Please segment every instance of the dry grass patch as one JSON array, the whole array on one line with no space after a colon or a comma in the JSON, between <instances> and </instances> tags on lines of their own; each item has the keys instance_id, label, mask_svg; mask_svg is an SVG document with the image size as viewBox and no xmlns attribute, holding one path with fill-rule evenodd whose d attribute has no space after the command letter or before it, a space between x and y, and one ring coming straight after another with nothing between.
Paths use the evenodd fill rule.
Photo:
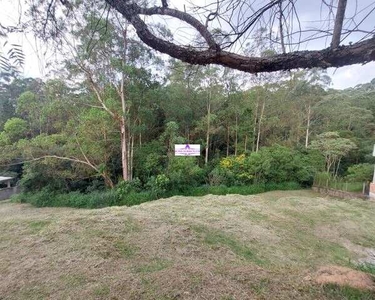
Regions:
<instances>
[{"instance_id":1,"label":"dry grass patch","mask_svg":"<svg viewBox=\"0 0 375 300\"><path fill-rule=\"evenodd\" d=\"M321 267L330 264L355 268L355 262L367 262L375 245L375 218L375 203L358 200L346 201L323 197L310 191L283 191L251 196L229 195L225 196L183 197L174 197L131 207L114 207L95 210L80 210L64 208L35 208L28 205L0 202L0 299L274 299L365 299L374 293L330 285L323 287L311 281L303 280ZM367 264L362 266L364 272L371 273L373 268Z\"/></svg>"}]
</instances>

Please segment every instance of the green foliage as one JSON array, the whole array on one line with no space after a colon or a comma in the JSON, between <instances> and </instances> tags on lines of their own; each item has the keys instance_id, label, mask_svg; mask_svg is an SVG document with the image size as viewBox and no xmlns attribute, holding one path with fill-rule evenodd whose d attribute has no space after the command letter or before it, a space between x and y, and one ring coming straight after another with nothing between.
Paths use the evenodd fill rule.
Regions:
<instances>
[{"instance_id":1,"label":"green foliage","mask_svg":"<svg viewBox=\"0 0 375 300\"><path fill-rule=\"evenodd\" d=\"M315 175L314 182L314 186L333 189L338 190L353 192L362 192L363 186L364 181L348 181L348 179L339 177L332 176L332 174L327 172L320 172Z\"/></svg>"},{"instance_id":2,"label":"green foliage","mask_svg":"<svg viewBox=\"0 0 375 300\"><path fill-rule=\"evenodd\" d=\"M35 193L23 193L17 196L14 200L23 203L30 203L38 207L65 207L88 208L99 208L109 206L118 205L118 197L117 193L113 190L109 190L101 192L93 192L88 194L84 194L79 192L61 193L52 191L47 188L45 188L40 191Z\"/></svg>"},{"instance_id":3,"label":"green foliage","mask_svg":"<svg viewBox=\"0 0 375 300\"><path fill-rule=\"evenodd\" d=\"M58 176L58 174L50 172L50 168L43 164L28 163L24 165L23 170L23 175L20 181L20 185L23 192L27 193L42 190L43 188L47 189L51 191L66 191L66 182L64 176Z\"/></svg>"},{"instance_id":4,"label":"green foliage","mask_svg":"<svg viewBox=\"0 0 375 300\"><path fill-rule=\"evenodd\" d=\"M351 166L348 169L346 179L351 182L367 182L372 181L373 176L374 172L374 164L364 163L363 164L359 164Z\"/></svg>"},{"instance_id":5,"label":"green foliage","mask_svg":"<svg viewBox=\"0 0 375 300\"><path fill-rule=\"evenodd\" d=\"M278 190L296 190L301 189L301 185L295 182L286 182L282 183L255 184L242 186L223 186L225 185L217 186L208 186L194 187L181 192L177 191L171 191L166 194L169 196L177 195L192 196L203 196L208 194L219 195L235 194L244 195L250 195L257 194L269 191Z\"/></svg>"},{"instance_id":6,"label":"green foliage","mask_svg":"<svg viewBox=\"0 0 375 300\"><path fill-rule=\"evenodd\" d=\"M164 133L159 137L160 142L164 144L166 148L167 152L167 153L171 155L174 150L174 146L175 144L184 143L184 138L178 136L179 125L175 122L171 121L166 124Z\"/></svg>"},{"instance_id":7,"label":"green foliage","mask_svg":"<svg viewBox=\"0 0 375 300\"><path fill-rule=\"evenodd\" d=\"M130 206L137 205L157 199L154 194L148 191L144 191L146 192L134 193L128 194L127 196L119 200L116 204L117 205L121 205Z\"/></svg>"},{"instance_id":8,"label":"green foliage","mask_svg":"<svg viewBox=\"0 0 375 300\"><path fill-rule=\"evenodd\" d=\"M165 169L166 161L166 153L161 144L158 140L154 141L146 144L139 148L135 151L134 164L134 176L138 177L142 182L146 182L153 176L160 174Z\"/></svg>"},{"instance_id":9,"label":"green foliage","mask_svg":"<svg viewBox=\"0 0 375 300\"><path fill-rule=\"evenodd\" d=\"M366 263L362 263L357 266L357 269L364 272L369 273L373 275L375 275L375 266L374 264Z\"/></svg>"},{"instance_id":10,"label":"green foliage","mask_svg":"<svg viewBox=\"0 0 375 300\"><path fill-rule=\"evenodd\" d=\"M4 132L0 132L0 147L3 147L11 143L9 138L7 134L3 131Z\"/></svg>"},{"instance_id":11,"label":"green foliage","mask_svg":"<svg viewBox=\"0 0 375 300\"><path fill-rule=\"evenodd\" d=\"M375 161L371 155L375 129L375 85L370 83L343 91L328 89L330 79L325 72L318 70L292 72L286 81L275 75L256 78L256 86L247 90L236 72L215 66L196 67L172 60L166 81L153 72L160 66L151 52L123 32L123 28L110 17L105 23L95 3L84 14L80 23L73 24L71 33L78 39L76 58L66 61L66 71L79 88L74 88L65 80L13 79L3 78L0 88L0 165L5 166L0 171L16 171L24 192L35 194L45 188L57 195L81 192L82 196L114 186L118 199L109 205L131 205L174 194L235 193L245 194L265 191L273 185L277 188L284 188L283 182L295 182L303 187L311 185L315 173L325 170L334 175L347 175L349 189L359 190L358 182L370 179L370 164ZM207 157L173 157L174 144L187 142L200 144L203 150L208 146ZM126 154L128 169L134 181L116 183L123 173L121 130L125 131L127 150ZM261 48L258 54L266 56L273 55L273 49ZM72 194L78 205L65 200L61 202L80 207L79 196ZM122 89L122 78L127 88ZM82 71L82 65L91 67ZM160 26L161 32L169 34Z\"/></svg>"},{"instance_id":12,"label":"green foliage","mask_svg":"<svg viewBox=\"0 0 375 300\"><path fill-rule=\"evenodd\" d=\"M35 108L39 106L40 104L40 102L35 94L36 93L34 93L30 91L26 91L19 96L17 103L17 108L16 112L21 115L30 113L30 108Z\"/></svg>"},{"instance_id":13,"label":"green foliage","mask_svg":"<svg viewBox=\"0 0 375 300\"><path fill-rule=\"evenodd\" d=\"M197 186L205 182L205 173L203 169L199 167L196 157L172 157L169 161L166 173L170 180L170 186L172 190L182 190L191 187Z\"/></svg>"},{"instance_id":14,"label":"green foliage","mask_svg":"<svg viewBox=\"0 0 375 300\"><path fill-rule=\"evenodd\" d=\"M311 148L320 151L325 158L326 162L326 172L332 172L337 175L337 164L339 164L342 158L346 156L353 150L357 148L356 144L349 139L340 137L339 132L326 132L317 136L316 140L311 143Z\"/></svg>"},{"instance_id":15,"label":"green foliage","mask_svg":"<svg viewBox=\"0 0 375 300\"><path fill-rule=\"evenodd\" d=\"M303 153L283 146L276 145L271 147L265 147L256 153L254 152L247 156L243 155L235 157L228 157L221 160L220 165L213 170L210 174L210 184L215 185L245 185L260 182L270 182L277 183L289 181L294 181L303 184L307 184L312 182L314 174L318 171L321 165L314 152L310 153Z\"/></svg>"},{"instance_id":16,"label":"green foliage","mask_svg":"<svg viewBox=\"0 0 375 300\"><path fill-rule=\"evenodd\" d=\"M94 191L86 194L78 191L62 193L60 189L54 189L53 185L47 185L39 191L26 192L13 196L12 199L14 202L29 203L38 207L64 207L87 208L100 208L110 206L122 206L120 205L130 206L137 205L164 197L168 197L177 195L192 196L203 196L208 194L221 195L231 194L250 195L275 190L296 190L301 188L300 184L293 182L262 184L257 184L246 186L234 186L230 187L222 186L209 186L193 187L175 190L167 190L166 186L169 186L169 179L164 175L160 175L156 178L152 179L152 184L146 185L149 190L136 192L131 190L128 194L121 193L122 183L117 189L98 191Z\"/></svg>"},{"instance_id":17,"label":"green foliage","mask_svg":"<svg viewBox=\"0 0 375 300\"><path fill-rule=\"evenodd\" d=\"M27 136L28 128L27 122L25 120L18 118L12 118L8 120L7 120L5 124L4 125L4 133L3 131L2 136L0 139L4 142L13 143Z\"/></svg>"},{"instance_id":18,"label":"green foliage","mask_svg":"<svg viewBox=\"0 0 375 300\"><path fill-rule=\"evenodd\" d=\"M64 193L52 191L48 188L45 188L40 191L32 193L22 193L11 198L14 202L29 203L38 207L64 207L87 208L98 208L121 205L130 206L136 205L156 199L154 195L150 192L137 192L139 193L132 192L126 195L120 195L114 190L96 191L86 194L76 191L74 192Z\"/></svg>"},{"instance_id":19,"label":"green foliage","mask_svg":"<svg viewBox=\"0 0 375 300\"><path fill-rule=\"evenodd\" d=\"M147 181L146 187L150 190L152 194L156 196L160 196L166 193L170 186L171 180L164 174L160 174L156 176L152 176L148 182Z\"/></svg>"},{"instance_id":20,"label":"green foliage","mask_svg":"<svg viewBox=\"0 0 375 300\"><path fill-rule=\"evenodd\" d=\"M120 198L122 198L131 193L136 193L141 191L142 187L141 181L137 178L134 179L130 181L123 181L123 180L118 183L116 187L116 190Z\"/></svg>"}]
</instances>

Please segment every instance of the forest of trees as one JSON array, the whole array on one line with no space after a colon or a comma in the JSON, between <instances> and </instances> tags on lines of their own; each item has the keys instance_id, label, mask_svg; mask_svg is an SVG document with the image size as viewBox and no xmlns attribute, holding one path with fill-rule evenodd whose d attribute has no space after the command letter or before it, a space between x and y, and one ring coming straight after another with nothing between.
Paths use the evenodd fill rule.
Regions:
<instances>
[{"instance_id":1,"label":"forest of trees","mask_svg":"<svg viewBox=\"0 0 375 300\"><path fill-rule=\"evenodd\" d=\"M182 192L195 187L210 186L240 187L261 184L276 184L293 183L304 186L310 186L315 175L320 172L359 181L371 180L373 167L372 148L375 142L375 80L346 90L330 89L330 78L323 70L289 71L252 75L217 66L194 66L158 55L139 41L133 30L115 15L105 20L98 16L99 11L89 10L67 34L75 37L75 43L65 39L60 53L66 58L56 67L53 79L24 78L18 74L1 73L0 92L0 174L14 176L19 179L23 192L30 200L35 193L39 205L48 205L52 197L69 193L71 198L102 192L115 197L125 198L135 194L146 199ZM174 145L180 143L201 144L201 158L174 157ZM268 48L260 31L253 36L263 56L271 55L277 50ZM171 33L160 25L159 29L165 37ZM39 195L44 191L46 198Z\"/></svg>"}]
</instances>

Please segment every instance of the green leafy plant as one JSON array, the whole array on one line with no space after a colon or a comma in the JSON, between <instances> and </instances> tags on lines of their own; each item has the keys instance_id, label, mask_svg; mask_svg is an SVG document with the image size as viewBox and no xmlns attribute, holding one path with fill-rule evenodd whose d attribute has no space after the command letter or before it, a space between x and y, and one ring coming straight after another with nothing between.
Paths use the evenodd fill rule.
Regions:
<instances>
[{"instance_id":1,"label":"green leafy plant","mask_svg":"<svg viewBox=\"0 0 375 300\"><path fill-rule=\"evenodd\" d=\"M159 196L165 193L168 189L170 185L170 179L164 174L159 174L161 175L154 176L153 175L147 183L146 186L151 192L153 194L157 196Z\"/></svg>"},{"instance_id":2,"label":"green leafy plant","mask_svg":"<svg viewBox=\"0 0 375 300\"><path fill-rule=\"evenodd\" d=\"M364 163L363 164L359 164L348 167L346 179L349 181L353 182L357 181L358 182L367 182L372 180L374 172L374 164Z\"/></svg>"}]
</instances>

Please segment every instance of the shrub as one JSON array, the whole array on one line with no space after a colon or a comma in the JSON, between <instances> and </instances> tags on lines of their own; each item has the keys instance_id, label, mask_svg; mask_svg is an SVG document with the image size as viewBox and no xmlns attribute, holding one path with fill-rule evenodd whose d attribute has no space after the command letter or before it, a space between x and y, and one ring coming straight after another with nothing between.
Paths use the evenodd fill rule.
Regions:
<instances>
[{"instance_id":1,"label":"shrub","mask_svg":"<svg viewBox=\"0 0 375 300\"><path fill-rule=\"evenodd\" d=\"M208 194L221 195L231 194L250 195L275 190L291 190L300 189L300 185L295 182L290 182L266 184L262 183L244 186L205 186L185 188L184 190L172 190L168 191L164 189L160 192L163 185L167 184L169 179L164 175L159 175L159 179L154 179L155 184L159 189L158 194L155 190L140 192L131 192L120 197L115 189L111 190L100 191L84 194L79 192L59 193L45 188L38 192L30 193L23 193L12 197L12 201L31 204L38 207L64 207L87 208L99 208L117 205L122 205L131 206L158 199L162 196L172 196L176 195L193 196L203 196Z\"/></svg>"},{"instance_id":2,"label":"shrub","mask_svg":"<svg viewBox=\"0 0 375 300\"><path fill-rule=\"evenodd\" d=\"M167 170L167 175L170 180L170 188L173 190L182 190L186 189L190 187L194 187L203 184L205 181L205 171L198 166L197 160L193 157L174 157L170 158Z\"/></svg>"},{"instance_id":3,"label":"shrub","mask_svg":"<svg viewBox=\"0 0 375 300\"><path fill-rule=\"evenodd\" d=\"M29 163L24 165L23 170L23 175L20 181L20 185L23 191L28 193L29 192L33 192L40 191L43 189L47 189L51 191L55 191L60 190L58 191L62 192L66 191L66 183L65 179L58 176L57 172L50 172L51 170L44 164Z\"/></svg>"},{"instance_id":4,"label":"shrub","mask_svg":"<svg viewBox=\"0 0 375 300\"><path fill-rule=\"evenodd\" d=\"M153 141L143 145L135 151L134 156L134 176L138 177L144 184L148 181L151 176L155 176L161 173L165 169L166 163L166 158L165 151L162 145L159 141Z\"/></svg>"},{"instance_id":5,"label":"shrub","mask_svg":"<svg viewBox=\"0 0 375 300\"><path fill-rule=\"evenodd\" d=\"M134 179L129 181L125 181L123 180L118 183L116 187L116 190L120 198L122 198L131 193L136 193L141 191L142 190L142 186L141 181L137 178Z\"/></svg>"},{"instance_id":6,"label":"shrub","mask_svg":"<svg viewBox=\"0 0 375 300\"><path fill-rule=\"evenodd\" d=\"M258 153L253 152L248 156L242 155L235 157L228 157L221 160L219 165L209 175L209 182L213 185L245 185L257 183L265 183L269 182L278 183L290 181L294 181L306 185L311 184L315 173L325 166L322 158L314 152L303 153L283 146L275 145L271 147L264 147Z\"/></svg>"},{"instance_id":7,"label":"shrub","mask_svg":"<svg viewBox=\"0 0 375 300\"><path fill-rule=\"evenodd\" d=\"M169 188L170 184L170 180L165 174L161 174L156 176L152 176L148 182L147 181L146 187L150 190L152 194L156 196L160 196L164 194Z\"/></svg>"},{"instance_id":8,"label":"shrub","mask_svg":"<svg viewBox=\"0 0 375 300\"><path fill-rule=\"evenodd\" d=\"M28 130L28 125L26 121L22 119L18 118L10 118L12 119L8 119L4 125L4 138L7 137L9 142L12 143L18 141L18 140L26 137Z\"/></svg>"},{"instance_id":9,"label":"shrub","mask_svg":"<svg viewBox=\"0 0 375 300\"><path fill-rule=\"evenodd\" d=\"M47 188L43 188L41 191L33 193L23 193L16 196L12 201L17 201L23 203L29 203L35 206L40 207L65 207L88 208L98 208L115 205L119 204L117 193L113 190L109 190L98 192L93 192L88 194L84 194L79 192L62 193L58 193L50 190Z\"/></svg>"},{"instance_id":10,"label":"shrub","mask_svg":"<svg viewBox=\"0 0 375 300\"><path fill-rule=\"evenodd\" d=\"M215 168L208 174L208 181L211 186L230 185L235 185L236 183L235 173L231 170L220 166Z\"/></svg>"},{"instance_id":11,"label":"shrub","mask_svg":"<svg viewBox=\"0 0 375 300\"><path fill-rule=\"evenodd\" d=\"M354 165L348 168L346 179L349 181L354 182L364 182L371 181L373 177L374 171L374 165L367 163L362 163L364 164L360 164Z\"/></svg>"}]
</instances>

